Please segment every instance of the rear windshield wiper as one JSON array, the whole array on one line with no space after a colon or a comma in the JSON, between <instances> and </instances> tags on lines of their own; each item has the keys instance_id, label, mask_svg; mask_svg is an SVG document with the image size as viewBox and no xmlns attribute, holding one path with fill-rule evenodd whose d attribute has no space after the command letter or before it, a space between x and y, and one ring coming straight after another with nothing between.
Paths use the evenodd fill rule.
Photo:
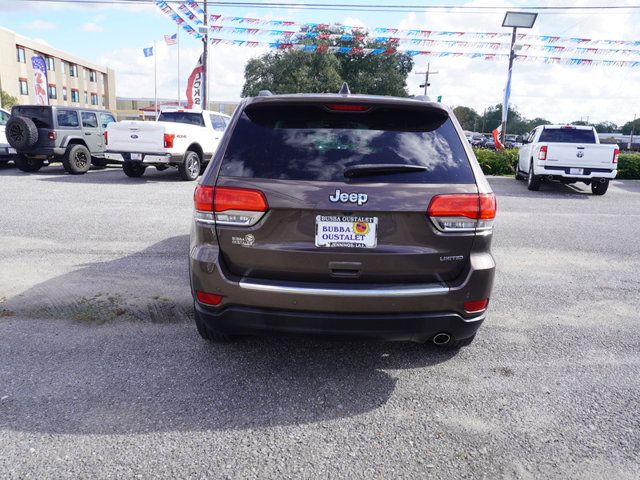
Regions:
<instances>
[{"instance_id":1,"label":"rear windshield wiper","mask_svg":"<svg viewBox=\"0 0 640 480\"><path fill-rule=\"evenodd\" d=\"M428 170L426 166L403 164L362 164L349 167L346 168L343 173L345 177L350 178L380 175L423 171Z\"/></svg>"}]
</instances>

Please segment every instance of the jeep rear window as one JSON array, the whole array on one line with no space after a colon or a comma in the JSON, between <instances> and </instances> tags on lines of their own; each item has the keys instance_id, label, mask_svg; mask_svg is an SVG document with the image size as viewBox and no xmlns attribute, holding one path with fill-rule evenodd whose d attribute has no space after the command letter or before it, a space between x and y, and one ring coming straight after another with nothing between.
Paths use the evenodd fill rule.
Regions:
<instances>
[{"instance_id":1,"label":"jeep rear window","mask_svg":"<svg viewBox=\"0 0 640 480\"><path fill-rule=\"evenodd\" d=\"M544 128L540 136L539 142L558 143L571 143L594 144L596 143L594 132L590 129L579 129L568 127L561 128Z\"/></svg>"},{"instance_id":2,"label":"jeep rear window","mask_svg":"<svg viewBox=\"0 0 640 480\"><path fill-rule=\"evenodd\" d=\"M52 121L51 108L45 107L29 107L26 106L22 107L14 107L12 111L12 115L29 118L32 120L37 128L52 128Z\"/></svg>"},{"instance_id":3,"label":"jeep rear window","mask_svg":"<svg viewBox=\"0 0 640 480\"><path fill-rule=\"evenodd\" d=\"M204 121L201 113L181 112L161 112L158 118L158 121L180 123L200 126L204 127Z\"/></svg>"},{"instance_id":4,"label":"jeep rear window","mask_svg":"<svg viewBox=\"0 0 640 480\"><path fill-rule=\"evenodd\" d=\"M474 183L475 179L462 142L446 112L438 110L400 108L391 106L374 106L366 112L331 111L326 105L267 105L248 106L238 119L223 158L220 175L227 176L311 181L345 181L344 172L347 167L366 164L407 164L427 167L424 171L417 171L361 177L348 180L354 182L428 183Z\"/></svg>"}]
</instances>

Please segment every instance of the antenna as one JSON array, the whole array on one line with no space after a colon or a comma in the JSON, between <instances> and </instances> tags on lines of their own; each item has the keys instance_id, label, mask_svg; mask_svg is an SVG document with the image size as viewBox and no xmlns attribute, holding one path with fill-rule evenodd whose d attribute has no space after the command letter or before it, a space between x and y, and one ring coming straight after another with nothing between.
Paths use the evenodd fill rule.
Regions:
<instances>
[{"instance_id":1,"label":"antenna","mask_svg":"<svg viewBox=\"0 0 640 480\"><path fill-rule=\"evenodd\" d=\"M338 93L342 95L348 95L351 93L348 85L347 82L343 82L342 87L341 87L339 92Z\"/></svg>"}]
</instances>

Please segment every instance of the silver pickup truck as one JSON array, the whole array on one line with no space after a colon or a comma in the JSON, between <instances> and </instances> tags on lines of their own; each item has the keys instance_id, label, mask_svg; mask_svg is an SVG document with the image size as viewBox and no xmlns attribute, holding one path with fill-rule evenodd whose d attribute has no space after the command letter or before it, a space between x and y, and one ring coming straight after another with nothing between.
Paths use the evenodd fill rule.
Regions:
<instances>
[{"instance_id":1,"label":"silver pickup truck","mask_svg":"<svg viewBox=\"0 0 640 480\"><path fill-rule=\"evenodd\" d=\"M593 195L604 195L608 188L609 180L616 177L619 149L617 145L601 145L596 130L590 126L560 125L542 125L535 128L523 141L523 145L519 150L519 156L516 172L516 179L526 179L529 190L539 190L542 180L558 180L565 184L580 182L590 185Z\"/></svg>"}]
</instances>

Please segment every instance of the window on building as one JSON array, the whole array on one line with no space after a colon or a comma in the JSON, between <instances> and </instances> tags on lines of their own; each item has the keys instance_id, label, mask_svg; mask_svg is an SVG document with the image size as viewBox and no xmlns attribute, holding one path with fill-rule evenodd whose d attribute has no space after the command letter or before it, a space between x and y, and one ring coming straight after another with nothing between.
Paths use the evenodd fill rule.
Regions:
<instances>
[{"instance_id":1,"label":"window on building","mask_svg":"<svg viewBox=\"0 0 640 480\"><path fill-rule=\"evenodd\" d=\"M67 101L67 88L65 87L63 87L62 90L63 101Z\"/></svg>"},{"instance_id":2,"label":"window on building","mask_svg":"<svg viewBox=\"0 0 640 480\"><path fill-rule=\"evenodd\" d=\"M69 64L69 73L71 77L78 77L78 69L76 64Z\"/></svg>"},{"instance_id":3,"label":"window on building","mask_svg":"<svg viewBox=\"0 0 640 480\"><path fill-rule=\"evenodd\" d=\"M71 89L71 101L74 103L79 103L80 99L79 95L79 91L75 89Z\"/></svg>"},{"instance_id":4,"label":"window on building","mask_svg":"<svg viewBox=\"0 0 640 480\"><path fill-rule=\"evenodd\" d=\"M50 71L55 71L55 59L52 57L46 57L47 65L47 70Z\"/></svg>"},{"instance_id":5,"label":"window on building","mask_svg":"<svg viewBox=\"0 0 640 480\"><path fill-rule=\"evenodd\" d=\"M81 112L82 123L84 127L91 128L97 128L98 126L97 117L95 113L89 112Z\"/></svg>"},{"instance_id":6,"label":"window on building","mask_svg":"<svg viewBox=\"0 0 640 480\"><path fill-rule=\"evenodd\" d=\"M84 103L87 104L88 104L89 98L88 100L88 95L87 91L84 91Z\"/></svg>"},{"instance_id":7,"label":"window on building","mask_svg":"<svg viewBox=\"0 0 640 480\"><path fill-rule=\"evenodd\" d=\"M48 89L48 94L50 99L57 99L57 90L55 85L49 84Z\"/></svg>"},{"instance_id":8,"label":"window on building","mask_svg":"<svg viewBox=\"0 0 640 480\"><path fill-rule=\"evenodd\" d=\"M95 71L93 70L89 70L89 74L90 82L95 83L97 80L97 76Z\"/></svg>"},{"instance_id":9,"label":"window on building","mask_svg":"<svg viewBox=\"0 0 640 480\"><path fill-rule=\"evenodd\" d=\"M98 105L98 97L97 93L91 93L91 105Z\"/></svg>"},{"instance_id":10,"label":"window on building","mask_svg":"<svg viewBox=\"0 0 640 480\"><path fill-rule=\"evenodd\" d=\"M102 74L102 81L103 85L106 85L107 83L107 78L105 74Z\"/></svg>"},{"instance_id":11,"label":"window on building","mask_svg":"<svg viewBox=\"0 0 640 480\"><path fill-rule=\"evenodd\" d=\"M60 70L62 74L63 74L67 73L65 71L65 62L61 60L60 63Z\"/></svg>"},{"instance_id":12,"label":"window on building","mask_svg":"<svg viewBox=\"0 0 640 480\"><path fill-rule=\"evenodd\" d=\"M27 79L21 78L19 80L19 90L21 95L28 95L28 86Z\"/></svg>"},{"instance_id":13,"label":"window on building","mask_svg":"<svg viewBox=\"0 0 640 480\"><path fill-rule=\"evenodd\" d=\"M17 62L22 63L26 63L26 59L24 47L18 46L16 48L16 54Z\"/></svg>"}]
</instances>

